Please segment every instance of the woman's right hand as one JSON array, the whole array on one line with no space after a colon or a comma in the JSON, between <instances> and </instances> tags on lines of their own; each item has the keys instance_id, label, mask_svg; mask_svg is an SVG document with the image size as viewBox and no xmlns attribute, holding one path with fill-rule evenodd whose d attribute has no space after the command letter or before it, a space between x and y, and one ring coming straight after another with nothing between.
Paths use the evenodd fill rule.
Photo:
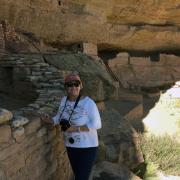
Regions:
<instances>
[{"instance_id":1,"label":"woman's right hand","mask_svg":"<svg viewBox=\"0 0 180 180\"><path fill-rule=\"evenodd\" d=\"M51 124L53 123L52 120L48 114L44 113L42 113L41 115L40 113L40 118L43 122Z\"/></svg>"}]
</instances>

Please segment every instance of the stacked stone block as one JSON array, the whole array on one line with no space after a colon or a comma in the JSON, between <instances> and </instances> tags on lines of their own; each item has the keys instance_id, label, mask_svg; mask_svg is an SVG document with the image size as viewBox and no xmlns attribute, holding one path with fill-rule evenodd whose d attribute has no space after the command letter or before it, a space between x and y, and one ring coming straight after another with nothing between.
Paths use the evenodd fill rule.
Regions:
<instances>
[{"instance_id":1,"label":"stacked stone block","mask_svg":"<svg viewBox=\"0 0 180 180\"><path fill-rule=\"evenodd\" d=\"M63 144L62 137L58 137L59 133L58 129L54 128L47 128L46 126L42 126L39 117L29 117L29 119L25 117L19 116L15 116L9 111L4 109L0 109L0 180L15 180L22 179L20 180L39 179L37 180L46 179L59 179L59 169L62 173L61 178L63 180L70 179L72 173L65 152Z\"/></svg>"},{"instance_id":2,"label":"stacked stone block","mask_svg":"<svg viewBox=\"0 0 180 180\"><path fill-rule=\"evenodd\" d=\"M97 49L97 45L96 45L92 43L82 43L82 47L83 53L87 54L91 56L97 56L98 54Z\"/></svg>"},{"instance_id":3,"label":"stacked stone block","mask_svg":"<svg viewBox=\"0 0 180 180\"><path fill-rule=\"evenodd\" d=\"M60 71L57 69L44 62L42 55L38 54L31 55L19 54L15 55L8 56L8 55L1 57L0 67L1 71L3 68L6 69L6 67L11 67L13 72L13 81L14 85L16 85L15 91L17 96L18 92L20 97L24 95L26 95L25 99L34 100L33 103L29 104L25 109L20 109L27 112L27 110L32 111L37 110L49 112L56 111L59 101L59 100L63 93L63 79L64 79L62 71ZM32 92L32 94L28 94L28 92ZM22 93L22 88L24 94L19 94ZM1 83L3 80L1 76L1 78ZM1 89L3 89L3 86L1 86Z\"/></svg>"},{"instance_id":4,"label":"stacked stone block","mask_svg":"<svg viewBox=\"0 0 180 180\"><path fill-rule=\"evenodd\" d=\"M5 42L3 30L2 24L0 24L0 53L6 52L5 51Z\"/></svg>"}]
</instances>

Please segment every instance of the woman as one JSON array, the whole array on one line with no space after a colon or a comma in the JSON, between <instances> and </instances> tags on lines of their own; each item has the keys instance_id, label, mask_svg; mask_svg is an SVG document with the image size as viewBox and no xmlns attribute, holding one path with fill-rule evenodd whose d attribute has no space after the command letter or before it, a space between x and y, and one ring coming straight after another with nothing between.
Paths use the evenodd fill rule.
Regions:
<instances>
[{"instance_id":1,"label":"woman","mask_svg":"<svg viewBox=\"0 0 180 180\"><path fill-rule=\"evenodd\" d=\"M51 123L55 125L60 124L61 129L64 133L64 139L67 152L70 162L72 168L75 176L75 180L88 180L94 163L97 152L98 146L99 145L98 140L97 129L101 129L101 121L100 117L99 112L96 105L93 100L86 96L87 97L81 96L80 92L82 88L82 83L80 77L77 73L72 73L67 75L65 79L64 84L67 96L63 97L60 103L59 110L56 116L51 119L47 116L41 117L44 122Z\"/></svg>"}]
</instances>

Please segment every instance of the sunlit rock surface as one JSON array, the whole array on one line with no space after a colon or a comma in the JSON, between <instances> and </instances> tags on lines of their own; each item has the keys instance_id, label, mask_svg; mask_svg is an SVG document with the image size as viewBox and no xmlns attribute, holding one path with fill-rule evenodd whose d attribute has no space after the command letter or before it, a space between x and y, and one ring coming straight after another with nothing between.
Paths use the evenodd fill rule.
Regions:
<instances>
[{"instance_id":1,"label":"sunlit rock surface","mask_svg":"<svg viewBox=\"0 0 180 180\"><path fill-rule=\"evenodd\" d=\"M178 82L177 84L162 94L161 95L159 100L154 107L150 110L148 115L143 119L143 121L146 127L148 132L157 135L163 135L167 134L171 136L175 136L178 141L179 141L180 133L180 125L179 127L180 121L180 87Z\"/></svg>"},{"instance_id":2,"label":"sunlit rock surface","mask_svg":"<svg viewBox=\"0 0 180 180\"><path fill-rule=\"evenodd\" d=\"M5 109L0 109L0 124L4 123L10 120L10 118L11 120L13 116L11 112Z\"/></svg>"}]
</instances>

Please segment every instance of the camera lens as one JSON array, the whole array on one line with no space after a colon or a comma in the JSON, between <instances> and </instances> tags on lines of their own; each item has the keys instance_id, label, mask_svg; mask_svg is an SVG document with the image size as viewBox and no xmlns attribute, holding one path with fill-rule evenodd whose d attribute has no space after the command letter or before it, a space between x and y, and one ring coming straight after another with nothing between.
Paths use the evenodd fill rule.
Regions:
<instances>
[{"instance_id":1,"label":"camera lens","mask_svg":"<svg viewBox=\"0 0 180 180\"><path fill-rule=\"evenodd\" d=\"M69 143L72 144L74 143L74 140L71 136L69 139Z\"/></svg>"},{"instance_id":2,"label":"camera lens","mask_svg":"<svg viewBox=\"0 0 180 180\"><path fill-rule=\"evenodd\" d=\"M66 131L69 127L70 129L70 125L71 126L69 121L65 119L62 119L60 122L62 132L63 131Z\"/></svg>"}]
</instances>

